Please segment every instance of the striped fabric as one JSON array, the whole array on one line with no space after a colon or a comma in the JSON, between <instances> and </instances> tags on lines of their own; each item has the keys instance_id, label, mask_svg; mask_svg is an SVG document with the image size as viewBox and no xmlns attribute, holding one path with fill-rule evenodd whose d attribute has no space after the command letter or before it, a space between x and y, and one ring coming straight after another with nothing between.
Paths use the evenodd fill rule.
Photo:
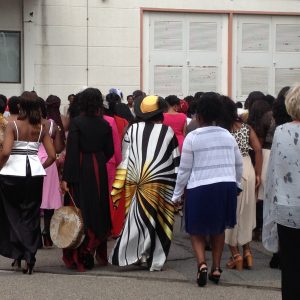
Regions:
<instances>
[{"instance_id":1,"label":"striped fabric","mask_svg":"<svg viewBox=\"0 0 300 300\"><path fill-rule=\"evenodd\" d=\"M179 200L184 191L185 187L189 189L204 185L206 185L221 182L236 182L240 185L242 173L243 165L242 157L237 144L235 140L227 130L216 126L210 126L197 129L188 134L184 142L179 170L175 189L172 200L175 202Z\"/></svg>"},{"instance_id":2,"label":"striped fabric","mask_svg":"<svg viewBox=\"0 0 300 300\"><path fill-rule=\"evenodd\" d=\"M117 179L113 186L121 188L122 173L126 174L125 179L125 192L126 218L123 230L121 235L118 239L109 260L112 264L122 266L130 265L139 261L147 261L149 266L150 270L161 270L169 251L171 243L174 219L174 208L171 200L176 180L176 175L179 162L179 153L177 140L172 129L162 124L145 123L141 123L133 124L128 130L124 137L122 148L123 152L123 161L118 167L116 174Z\"/></svg>"}]
</instances>

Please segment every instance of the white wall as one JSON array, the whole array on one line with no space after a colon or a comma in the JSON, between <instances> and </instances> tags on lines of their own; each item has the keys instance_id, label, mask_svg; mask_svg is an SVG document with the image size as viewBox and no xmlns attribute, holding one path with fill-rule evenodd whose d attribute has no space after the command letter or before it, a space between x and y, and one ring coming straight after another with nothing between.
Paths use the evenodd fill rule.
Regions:
<instances>
[{"instance_id":1,"label":"white wall","mask_svg":"<svg viewBox=\"0 0 300 300\"><path fill-rule=\"evenodd\" d=\"M25 7L34 5L34 16L33 20L35 36L31 41L35 43L34 52L25 54L25 61L34 58L33 75L32 81L35 88L43 98L51 94L58 94L66 104L66 98L68 94L78 92L82 87L87 85L97 87L105 94L110 87L118 87L127 95L140 86L140 7L169 8L179 9L234 10L266 11L281 12L300 12L300 0L200 0L166 0L162 1L154 0L24 0L24 12L30 11L31 7ZM11 21L16 28L22 28L20 4L21 0L0 1L0 30ZM10 87L5 86L2 90L9 91ZM4 15L7 21L3 20Z\"/></svg>"}]
</instances>

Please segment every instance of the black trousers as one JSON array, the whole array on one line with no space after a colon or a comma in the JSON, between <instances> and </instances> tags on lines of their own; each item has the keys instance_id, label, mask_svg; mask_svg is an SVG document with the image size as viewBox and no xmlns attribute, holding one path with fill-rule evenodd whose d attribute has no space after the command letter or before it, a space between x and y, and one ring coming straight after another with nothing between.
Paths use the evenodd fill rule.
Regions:
<instances>
[{"instance_id":1,"label":"black trousers","mask_svg":"<svg viewBox=\"0 0 300 300\"><path fill-rule=\"evenodd\" d=\"M299 282L300 276L299 277L300 263L300 229L296 229L284 226L278 224L278 231L280 251L280 257L282 276L282 300L300 300L300 286Z\"/></svg>"}]
</instances>

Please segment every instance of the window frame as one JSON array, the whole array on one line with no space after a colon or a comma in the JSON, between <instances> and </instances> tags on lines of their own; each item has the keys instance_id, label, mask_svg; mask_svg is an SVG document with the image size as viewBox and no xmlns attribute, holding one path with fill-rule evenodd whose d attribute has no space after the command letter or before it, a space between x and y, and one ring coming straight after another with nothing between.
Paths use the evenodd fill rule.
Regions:
<instances>
[{"instance_id":1,"label":"window frame","mask_svg":"<svg viewBox=\"0 0 300 300\"><path fill-rule=\"evenodd\" d=\"M21 75L22 69L22 65L21 67L22 61L22 49L21 51L22 45L22 40L21 38L22 32L17 30L1 30L0 28L0 33L16 33L18 34L19 50L19 60L18 77L18 81L1 81L0 79L0 84L21 84L22 82L22 73Z\"/></svg>"}]
</instances>

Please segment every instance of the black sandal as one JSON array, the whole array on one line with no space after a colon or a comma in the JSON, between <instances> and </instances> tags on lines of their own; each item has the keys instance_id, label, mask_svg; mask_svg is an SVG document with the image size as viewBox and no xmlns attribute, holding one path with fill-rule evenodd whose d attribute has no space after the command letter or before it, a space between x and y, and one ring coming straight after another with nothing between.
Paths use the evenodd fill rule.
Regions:
<instances>
[{"instance_id":1,"label":"black sandal","mask_svg":"<svg viewBox=\"0 0 300 300\"><path fill-rule=\"evenodd\" d=\"M208 277L210 281L215 282L213 283L218 284L221 276L222 271L223 270L218 267L214 268L216 269L211 270L211 272L210 272ZM214 272L218 272L221 273L217 275L215 274L214 273Z\"/></svg>"},{"instance_id":2,"label":"black sandal","mask_svg":"<svg viewBox=\"0 0 300 300\"><path fill-rule=\"evenodd\" d=\"M13 260L13 261L11 265L13 267L19 269L21 268L21 259L17 259Z\"/></svg>"},{"instance_id":3,"label":"black sandal","mask_svg":"<svg viewBox=\"0 0 300 300\"><path fill-rule=\"evenodd\" d=\"M206 262L201 262L198 267L197 280L198 286L202 287L206 285L207 283L207 274L208 270Z\"/></svg>"}]
</instances>

